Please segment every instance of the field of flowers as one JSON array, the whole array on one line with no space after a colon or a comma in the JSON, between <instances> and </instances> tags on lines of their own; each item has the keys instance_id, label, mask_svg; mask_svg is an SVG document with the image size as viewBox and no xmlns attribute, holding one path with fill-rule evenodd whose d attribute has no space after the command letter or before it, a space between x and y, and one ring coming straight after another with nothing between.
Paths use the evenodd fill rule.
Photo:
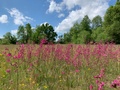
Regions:
<instances>
[{"instance_id":1,"label":"field of flowers","mask_svg":"<svg viewBox=\"0 0 120 90\"><path fill-rule=\"evenodd\" d=\"M0 46L0 90L120 90L120 46L114 45L115 44L111 44L83 45L76 45L72 44L64 45L56 44L58 45L45 45L41 43L40 45L24 45L24 44L12 46Z\"/></svg>"}]
</instances>

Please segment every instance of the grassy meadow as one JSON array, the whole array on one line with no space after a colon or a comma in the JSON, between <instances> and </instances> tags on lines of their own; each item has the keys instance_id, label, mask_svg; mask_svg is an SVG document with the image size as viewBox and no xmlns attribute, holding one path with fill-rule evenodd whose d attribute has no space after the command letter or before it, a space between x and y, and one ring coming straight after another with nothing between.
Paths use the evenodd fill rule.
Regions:
<instances>
[{"instance_id":1,"label":"grassy meadow","mask_svg":"<svg viewBox=\"0 0 120 90\"><path fill-rule=\"evenodd\" d=\"M118 45L111 44L83 45L79 45L71 44L63 45L59 44L55 45L45 45L41 43L40 45L29 45L31 44L23 45L25 44L17 45L1 45L0 48L0 90L120 90L120 46Z\"/></svg>"}]
</instances>

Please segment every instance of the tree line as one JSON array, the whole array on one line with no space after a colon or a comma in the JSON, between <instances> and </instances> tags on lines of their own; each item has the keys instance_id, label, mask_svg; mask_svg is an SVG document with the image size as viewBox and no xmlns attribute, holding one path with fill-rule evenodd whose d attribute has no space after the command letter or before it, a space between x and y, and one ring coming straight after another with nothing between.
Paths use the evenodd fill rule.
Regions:
<instances>
[{"instance_id":1,"label":"tree line","mask_svg":"<svg viewBox=\"0 0 120 90\"><path fill-rule=\"evenodd\" d=\"M120 44L120 0L117 0L116 4L114 6L110 6L107 10L104 16L104 19L102 19L99 15L95 16L91 21L87 15L85 15L81 22L76 22L73 26L69 31L70 32L68 32L63 35L59 37L59 42L62 43L71 43L80 44L84 44L92 42L98 42L96 43L101 42L105 43L108 42L113 42L117 44Z\"/></svg>"},{"instance_id":2,"label":"tree line","mask_svg":"<svg viewBox=\"0 0 120 90\"><path fill-rule=\"evenodd\" d=\"M54 43L56 39L57 35L58 34L55 32L53 27L49 23L45 23L40 25L38 25L34 28L31 27L30 23L27 23L25 26L21 25L18 27L17 36L13 35L9 32L8 32L2 37L5 37L1 40L3 44L16 44L16 42L27 44L28 43L36 43L36 44L40 43L42 39L44 39L48 42L50 42Z\"/></svg>"},{"instance_id":3,"label":"tree line","mask_svg":"<svg viewBox=\"0 0 120 90\"><path fill-rule=\"evenodd\" d=\"M120 44L120 0L117 0L116 4L114 6L110 6L107 10L105 14L103 20L99 15L95 16L91 21L87 15L85 15L81 22L77 22L70 28L69 32L65 33L63 34L65 35L58 36L58 41L56 41L57 35L57 34L54 30L53 26L48 23L45 23L41 25L39 25L34 28L33 29L29 23L24 26L22 25L21 24L18 28L17 36L13 35L9 32L8 32L3 36L4 38L0 40L0 43L5 44L15 44L16 42L25 43L33 43L33 42L37 44L40 43L41 40L44 39L48 42L50 42L54 43L54 42L66 44L71 43L80 44L84 44L92 42L102 42L104 43L109 42L113 42L117 44Z\"/></svg>"}]
</instances>

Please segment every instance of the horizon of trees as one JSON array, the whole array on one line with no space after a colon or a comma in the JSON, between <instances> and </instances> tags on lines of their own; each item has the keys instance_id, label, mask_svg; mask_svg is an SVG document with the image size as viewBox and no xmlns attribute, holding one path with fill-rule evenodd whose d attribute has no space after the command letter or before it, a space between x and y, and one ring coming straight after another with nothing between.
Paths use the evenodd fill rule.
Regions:
<instances>
[{"instance_id":1,"label":"horizon of trees","mask_svg":"<svg viewBox=\"0 0 120 90\"><path fill-rule=\"evenodd\" d=\"M59 41L61 43L67 43L65 44L69 43L82 44L92 43L96 42L95 43L103 42L102 43L112 42L118 44L120 44L120 0L118 0L114 6L110 6L107 10L104 16L104 20L102 20L102 19L99 15L95 16L91 21L87 15L85 15L81 22L76 22L73 26L69 31L70 32L65 33L64 35L60 36Z\"/></svg>"},{"instance_id":2,"label":"horizon of trees","mask_svg":"<svg viewBox=\"0 0 120 90\"><path fill-rule=\"evenodd\" d=\"M50 24L46 23L36 26L36 28L32 28L30 24L31 23L27 23L24 27L24 25L21 25L18 27L17 36L13 35L9 32L6 33L3 37L4 37L1 41L2 44L16 44L16 42L22 43L25 44L30 43L34 43L39 44L43 39L47 41L46 43L52 43L50 42L54 43L56 39L57 35L57 34L54 30L54 29Z\"/></svg>"},{"instance_id":3,"label":"horizon of trees","mask_svg":"<svg viewBox=\"0 0 120 90\"><path fill-rule=\"evenodd\" d=\"M7 32L3 37L5 38L1 39L0 38L0 43L3 44L16 44L16 42L25 43L23 44L29 43L33 43L33 42L37 44L41 42L42 39L45 39L48 43L52 42L53 43L58 42L56 43L66 44L70 43L81 44L86 44L92 42L102 42L104 43L109 42L113 42L117 44L120 44L120 1L118 0L114 6L110 6L107 10L104 16L104 20L103 21L100 15L95 16L91 21L87 15L85 15L81 22L77 22L70 28L69 32L65 33L63 34L65 35L58 36L58 41L56 41L57 35L57 34L54 30L53 26L48 23L47 23L40 25L36 26L36 28L32 29L30 23L27 23L25 26L21 25L18 28L17 36L13 35L9 32Z\"/></svg>"}]
</instances>

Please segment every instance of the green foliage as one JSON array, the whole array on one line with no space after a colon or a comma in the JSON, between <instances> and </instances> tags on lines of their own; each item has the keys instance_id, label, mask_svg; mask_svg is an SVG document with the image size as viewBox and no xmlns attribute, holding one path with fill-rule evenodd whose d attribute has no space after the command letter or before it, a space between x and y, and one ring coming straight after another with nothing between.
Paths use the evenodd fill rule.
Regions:
<instances>
[{"instance_id":1,"label":"green foliage","mask_svg":"<svg viewBox=\"0 0 120 90\"><path fill-rule=\"evenodd\" d=\"M56 37L57 37L57 33L55 32L54 31L53 27L49 24L47 22L46 24L42 24L42 25L36 27L36 30L33 36L33 40L34 39L36 43L39 43L41 39L45 39L49 42L54 42Z\"/></svg>"},{"instance_id":2,"label":"green foliage","mask_svg":"<svg viewBox=\"0 0 120 90\"><path fill-rule=\"evenodd\" d=\"M57 43L64 44L65 43L64 40L63 35L58 36L58 38L59 38L57 42Z\"/></svg>"},{"instance_id":3,"label":"green foliage","mask_svg":"<svg viewBox=\"0 0 120 90\"><path fill-rule=\"evenodd\" d=\"M12 44L16 44L17 40L16 36L14 35L12 35L11 38L10 43Z\"/></svg>"},{"instance_id":4,"label":"green foliage","mask_svg":"<svg viewBox=\"0 0 120 90\"><path fill-rule=\"evenodd\" d=\"M41 43L39 42L43 39L45 39L49 42L54 42L57 36L56 31L55 33L53 28L50 24L46 23L38 26L35 27L37 28L32 29L30 24L29 23L25 25L25 28L24 26L20 26L19 25L17 34L19 42L24 43L30 43L32 42L37 43Z\"/></svg>"},{"instance_id":5,"label":"green foliage","mask_svg":"<svg viewBox=\"0 0 120 90\"><path fill-rule=\"evenodd\" d=\"M110 38L111 36L112 41L116 42L114 43L119 43L120 45L120 12L119 14L120 10L120 2L117 2L115 6L113 6L109 7L105 15L104 20L104 28L108 34L109 36Z\"/></svg>"},{"instance_id":6,"label":"green foliage","mask_svg":"<svg viewBox=\"0 0 120 90\"><path fill-rule=\"evenodd\" d=\"M2 39L0 37L0 44L2 44Z\"/></svg>"},{"instance_id":7,"label":"green foliage","mask_svg":"<svg viewBox=\"0 0 120 90\"><path fill-rule=\"evenodd\" d=\"M77 42L79 44L86 44L86 43L90 42L90 36L91 36L90 32L89 32L85 30L81 31L78 35Z\"/></svg>"},{"instance_id":8,"label":"green foliage","mask_svg":"<svg viewBox=\"0 0 120 90\"><path fill-rule=\"evenodd\" d=\"M28 24L26 24L25 29L27 33L26 38L26 43L28 43L28 41L31 42L32 36L32 31L31 26L28 22Z\"/></svg>"},{"instance_id":9,"label":"green foliage","mask_svg":"<svg viewBox=\"0 0 120 90\"><path fill-rule=\"evenodd\" d=\"M66 43L66 44L71 42L71 37L70 33L65 33L64 36L63 40L64 38L64 43Z\"/></svg>"},{"instance_id":10,"label":"green foliage","mask_svg":"<svg viewBox=\"0 0 120 90\"><path fill-rule=\"evenodd\" d=\"M102 27L98 27L96 30L92 30L91 39L92 41L97 42L109 42L110 41L110 37L108 35L103 29Z\"/></svg>"},{"instance_id":11,"label":"green foliage","mask_svg":"<svg viewBox=\"0 0 120 90\"><path fill-rule=\"evenodd\" d=\"M64 41L68 43L69 41L69 43L72 42L70 43L81 44L88 43L91 39L90 35L91 37L91 29L90 24L91 22L88 16L86 15L81 22L81 23L76 22L73 26L72 28L71 26L70 32L69 32L65 34L64 35Z\"/></svg>"},{"instance_id":12,"label":"green foliage","mask_svg":"<svg viewBox=\"0 0 120 90\"><path fill-rule=\"evenodd\" d=\"M12 34L9 32L7 32L3 37L9 41L7 42L10 42Z\"/></svg>"},{"instance_id":13,"label":"green foliage","mask_svg":"<svg viewBox=\"0 0 120 90\"><path fill-rule=\"evenodd\" d=\"M17 37L18 35L18 40L22 43L26 43L26 36L27 38L24 26L20 25L18 28Z\"/></svg>"},{"instance_id":14,"label":"green foliage","mask_svg":"<svg viewBox=\"0 0 120 90\"><path fill-rule=\"evenodd\" d=\"M73 43L77 43L78 34L81 30L80 27L80 23L79 25L77 21L70 30L69 35L70 33L69 38L71 37L71 42Z\"/></svg>"},{"instance_id":15,"label":"green foliage","mask_svg":"<svg viewBox=\"0 0 120 90\"><path fill-rule=\"evenodd\" d=\"M94 17L92 21L92 29L97 29L97 28L102 26L102 19L99 15L95 17Z\"/></svg>"},{"instance_id":16,"label":"green foliage","mask_svg":"<svg viewBox=\"0 0 120 90\"><path fill-rule=\"evenodd\" d=\"M91 24L91 22L88 16L86 14L85 16L81 22L80 25L81 30L85 30L91 32L90 22Z\"/></svg>"},{"instance_id":17,"label":"green foliage","mask_svg":"<svg viewBox=\"0 0 120 90\"><path fill-rule=\"evenodd\" d=\"M90 18L86 15L80 23L76 22L67 34L64 34L64 41L66 42L70 41L69 42L78 44L83 43L87 43L91 41L98 42L104 42L102 43L108 42L112 42L110 41L117 43L115 44L120 44L120 14L119 16L120 8L120 4L119 0L118 0L114 6L110 6L107 11L104 17L104 22L102 22L102 18L99 15L94 17L91 23Z\"/></svg>"},{"instance_id":18,"label":"green foliage","mask_svg":"<svg viewBox=\"0 0 120 90\"><path fill-rule=\"evenodd\" d=\"M115 40L115 43L119 43L120 45L120 22L118 21L114 22L110 27L109 30L109 34L112 38L114 42Z\"/></svg>"},{"instance_id":19,"label":"green foliage","mask_svg":"<svg viewBox=\"0 0 120 90\"><path fill-rule=\"evenodd\" d=\"M6 45L6 44L10 44L9 40L4 38L1 40L1 44Z\"/></svg>"},{"instance_id":20,"label":"green foliage","mask_svg":"<svg viewBox=\"0 0 120 90\"><path fill-rule=\"evenodd\" d=\"M95 40L95 42L101 42L105 43L106 42L110 42L111 40L111 39L108 35L107 33L103 32L101 32L97 37Z\"/></svg>"},{"instance_id":21,"label":"green foliage","mask_svg":"<svg viewBox=\"0 0 120 90\"><path fill-rule=\"evenodd\" d=\"M54 31L53 27L49 24L47 22L46 24L42 24L40 27L42 28L42 32L44 36L47 40L49 42L54 42L56 37L57 37L57 33L55 32Z\"/></svg>"},{"instance_id":22,"label":"green foliage","mask_svg":"<svg viewBox=\"0 0 120 90\"><path fill-rule=\"evenodd\" d=\"M16 36L11 34L12 33L8 32L2 37L4 37L1 41L2 44L16 44L17 40Z\"/></svg>"}]
</instances>

